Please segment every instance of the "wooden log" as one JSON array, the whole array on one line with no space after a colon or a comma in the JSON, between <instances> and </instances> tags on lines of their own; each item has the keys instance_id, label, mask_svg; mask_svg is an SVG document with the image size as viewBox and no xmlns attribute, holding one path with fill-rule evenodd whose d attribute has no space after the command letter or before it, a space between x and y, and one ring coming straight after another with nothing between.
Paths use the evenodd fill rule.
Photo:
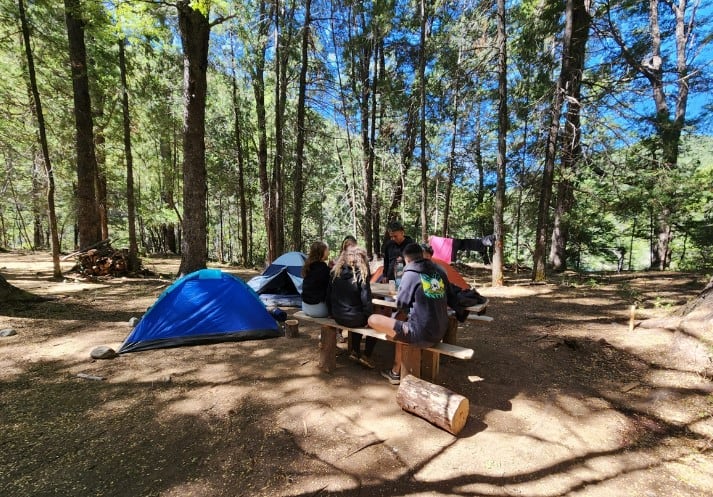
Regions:
<instances>
[{"instance_id":1,"label":"wooden log","mask_svg":"<svg viewBox=\"0 0 713 497\"><path fill-rule=\"evenodd\" d=\"M403 375L397 392L396 399L399 406L406 411L414 414L451 433L456 436L465 426L469 413L469 403L468 399L441 386L433 384L410 375L403 377Z\"/></svg>"},{"instance_id":2,"label":"wooden log","mask_svg":"<svg viewBox=\"0 0 713 497\"><path fill-rule=\"evenodd\" d=\"M336 333L337 329L330 326L321 326L320 343L320 357L318 367L324 371L330 373L336 369Z\"/></svg>"},{"instance_id":3,"label":"wooden log","mask_svg":"<svg viewBox=\"0 0 713 497\"><path fill-rule=\"evenodd\" d=\"M285 321L285 336L288 338L295 338L299 337L299 321L295 319L289 319Z\"/></svg>"}]
</instances>

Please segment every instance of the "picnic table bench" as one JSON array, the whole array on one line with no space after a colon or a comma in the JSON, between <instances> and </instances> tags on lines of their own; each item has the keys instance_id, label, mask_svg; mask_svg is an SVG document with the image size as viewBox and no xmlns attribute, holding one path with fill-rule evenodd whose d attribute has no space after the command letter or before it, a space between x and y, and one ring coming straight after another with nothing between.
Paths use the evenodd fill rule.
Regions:
<instances>
[{"instance_id":1,"label":"picnic table bench","mask_svg":"<svg viewBox=\"0 0 713 497\"><path fill-rule=\"evenodd\" d=\"M430 381L435 381L438 375L441 354L463 360L470 360L474 353L473 349L462 347L452 344L441 342L427 348L422 348L411 346L403 342L396 342L392 340L385 334L368 327L360 328L352 328L341 325L329 318L317 318L306 315L303 311L298 311L293 316L298 319L315 323L321 325L319 367L326 372L332 372L336 367L336 333L340 330L347 330L349 334L349 346L351 346L351 333L358 333L364 336L370 336L381 340L390 341L403 345L401 372L402 378L409 374Z\"/></svg>"},{"instance_id":2,"label":"picnic table bench","mask_svg":"<svg viewBox=\"0 0 713 497\"><path fill-rule=\"evenodd\" d=\"M488 298L484 303L465 308L469 313L467 317L468 320L473 320L489 322L493 321L493 317L482 315L486 310L489 303ZM446 334L443 339L444 343L455 345L457 344L457 334L458 322L453 314L449 314L449 325ZM378 313L389 309L396 309L396 302L393 300L389 300L378 298L371 299Z\"/></svg>"}]
</instances>

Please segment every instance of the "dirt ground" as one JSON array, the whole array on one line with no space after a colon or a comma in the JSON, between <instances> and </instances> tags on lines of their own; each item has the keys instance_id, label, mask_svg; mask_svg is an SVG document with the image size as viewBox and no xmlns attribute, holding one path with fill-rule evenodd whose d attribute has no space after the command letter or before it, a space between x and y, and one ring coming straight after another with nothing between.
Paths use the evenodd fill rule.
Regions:
<instances>
[{"instance_id":1,"label":"dirt ground","mask_svg":"<svg viewBox=\"0 0 713 497\"><path fill-rule=\"evenodd\" d=\"M490 288L488 269L475 265L465 270L467 278L490 300L491 323L469 321L459 329L459 343L476 351L471 361L442 358L440 384L470 399L470 414L464 430L456 437L399 408L395 400L396 389L378 375L339 355L336 372L328 375L317 370L319 329L301 322L299 338L240 342L129 353L110 360L91 360L90 351L103 344L118 349L130 330L129 319L140 316L169 284L179 259L144 259L145 267L169 277L84 282L71 279L52 281L49 254L1 253L0 271L12 285L54 299L37 303L0 303L0 329L14 329L18 334L0 339L0 495L9 497L42 496L190 496L207 497L260 496L587 496L698 497L713 494L713 387L710 364L713 324L705 324L694 332L651 325L698 294L708 280L704 275L677 273L565 274L544 285L528 285L528 275L508 274L505 288ZM387 367L394 350L380 341L376 351L376 366ZM629 331L629 305L637 304L636 321L650 320ZM257 273L223 266L227 270L247 279Z\"/></svg>"}]
</instances>

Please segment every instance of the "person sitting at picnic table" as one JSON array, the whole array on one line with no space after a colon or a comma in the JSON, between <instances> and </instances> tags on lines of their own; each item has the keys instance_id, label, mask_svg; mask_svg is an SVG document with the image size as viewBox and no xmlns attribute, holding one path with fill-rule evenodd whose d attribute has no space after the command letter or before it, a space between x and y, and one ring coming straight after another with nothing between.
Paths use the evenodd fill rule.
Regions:
<instances>
[{"instance_id":1,"label":"person sitting at picnic table","mask_svg":"<svg viewBox=\"0 0 713 497\"><path fill-rule=\"evenodd\" d=\"M328 305L331 317L339 324L351 328L365 327L373 309L368 258L366 251L362 248L354 245L350 245L340 253L331 272L329 283L328 300ZM373 337L366 337L364 354L361 353L361 334L352 333L352 338L350 358L369 368L374 368L371 357L376 341Z\"/></svg>"},{"instance_id":2,"label":"person sitting at picnic table","mask_svg":"<svg viewBox=\"0 0 713 497\"><path fill-rule=\"evenodd\" d=\"M468 312L467 308L473 306L485 303L487 299L481 295L473 288L468 288L464 289L454 284L449 282L446 288L449 305L455 312L456 317L461 323L467 319ZM433 248L427 243L420 243L422 250L424 259L431 260L434 252ZM447 280L447 271L437 263L433 263L436 267L444 276ZM456 301L456 306L449 304ZM483 310L478 313L482 314L486 311Z\"/></svg>"},{"instance_id":3,"label":"person sitting at picnic table","mask_svg":"<svg viewBox=\"0 0 713 497\"><path fill-rule=\"evenodd\" d=\"M441 341L445 335L448 327L448 305L457 305L448 298L446 289L449 284L447 277L429 260L424 259L421 245L414 243L406 245L403 253L406 263L402 280L396 298L397 311L390 317L372 313L368 320L368 325L375 330L384 333L391 339L396 341L393 367L380 372L393 385L399 385L402 351L402 346L399 342L422 348L428 348Z\"/></svg>"},{"instance_id":4,"label":"person sitting at picnic table","mask_svg":"<svg viewBox=\"0 0 713 497\"><path fill-rule=\"evenodd\" d=\"M456 300L458 294L461 290L459 287L449 282L446 288L446 292L448 293L447 298L448 302L452 302ZM434 251L430 244L426 243L421 243L420 246L421 247L424 260L431 261ZM434 262L433 264L436 268L446 280L448 279L446 270L438 264Z\"/></svg>"},{"instance_id":5,"label":"person sitting at picnic table","mask_svg":"<svg viewBox=\"0 0 713 497\"><path fill-rule=\"evenodd\" d=\"M327 317L329 313L327 305L327 295L329 283L329 268L326 262L329 256L329 249L326 243L322 241L315 241L312 244L307 258L302 268L303 283L302 286L302 311L307 315L313 317Z\"/></svg>"},{"instance_id":6,"label":"person sitting at picnic table","mask_svg":"<svg viewBox=\"0 0 713 497\"><path fill-rule=\"evenodd\" d=\"M383 244L382 251L384 260L383 271L380 281L382 283L387 283L391 280L395 280L395 269L398 259L403 257L403 251L406 246L415 242L412 238L406 235L402 224L398 221L392 221L388 226L389 239Z\"/></svg>"}]
</instances>

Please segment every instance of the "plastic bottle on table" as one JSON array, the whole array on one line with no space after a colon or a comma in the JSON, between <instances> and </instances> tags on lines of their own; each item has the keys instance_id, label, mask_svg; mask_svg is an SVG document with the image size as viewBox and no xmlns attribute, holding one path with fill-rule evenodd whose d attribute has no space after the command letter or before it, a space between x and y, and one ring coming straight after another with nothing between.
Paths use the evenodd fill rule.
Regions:
<instances>
[{"instance_id":1,"label":"plastic bottle on table","mask_svg":"<svg viewBox=\"0 0 713 497\"><path fill-rule=\"evenodd\" d=\"M400 285L403 274L404 266L402 261L400 257L397 260L394 270L395 280L395 287L397 291Z\"/></svg>"}]
</instances>

